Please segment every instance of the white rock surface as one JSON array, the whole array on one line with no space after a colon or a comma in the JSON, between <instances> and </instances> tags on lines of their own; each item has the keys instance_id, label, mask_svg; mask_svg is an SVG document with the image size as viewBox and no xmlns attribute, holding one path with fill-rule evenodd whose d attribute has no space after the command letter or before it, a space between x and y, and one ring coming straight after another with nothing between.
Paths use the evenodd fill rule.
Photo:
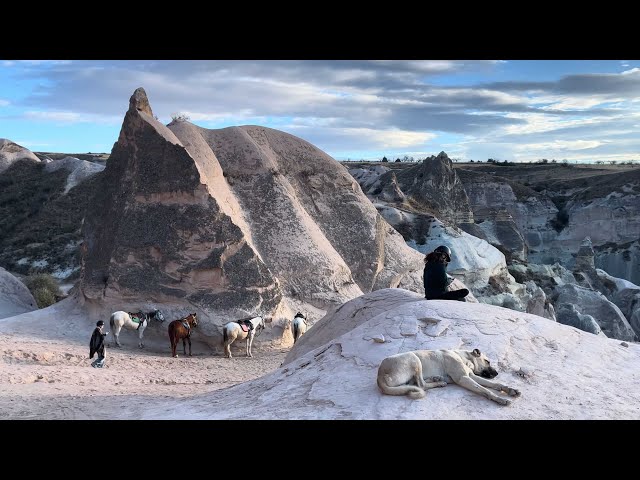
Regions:
<instances>
[{"instance_id":1,"label":"white rock surface","mask_svg":"<svg viewBox=\"0 0 640 480\"><path fill-rule=\"evenodd\" d=\"M39 163L42 161L32 152L30 150L7 139L0 138L0 173L8 168L17 161L24 159Z\"/></svg>"},{"instance_id":2,"label":"white rock surface","mask_svg":"<svg viewBox=\"0 0 640 480\"><path fill-rule=\"evenodd\" d=\"M56 171L62 168L69 171L65 188L64 193L68 193L72 188L86 179L105 169L106 166L79 159L75 157L68 156L64 158L47 163L45 167L45 171L50 172Z\"/></svg>"},{"instance_id":3,"label":"white rock surface","mask_svg":"<svg viewBox=\"0 0 640 480\"><path fill-rule=\"evenodd\" d=\"M36 301L26 286L17 278L0 266L0 318L7 318L38 309Z\"/></svg>"},{"instance_id":4,"label":"white rock surface","mask_svg":"<svg viewBox=\"0 0 640 480\"><path fill-rule=\"evenodd\" d=\"M294 348L283 367L264 377L216 392L149 405L142 414L145 419L583 419L640 419L640 345L632 343L625 349L619 341L596 336L536 316L485 305L448 301L431 302L418 298L411 292L386 289L372 292L347 303L312 327ZM498 380L520 390L522 395L506 408L456 385L430 390L424 400L382 395L376 384L377 367L386 356L417 349L436 349L440 348L469 349L478 348L487 355L499 372ZM443 335L434 337L424 332L435 325L425 317L450 323ZM370 339L381 331L388 340L383 344L373 344ZM402 333L408 324L418 324L417 334L407 336ZM304 339L307 347L312 343L321 345L311 350L302 349Z\"/></svg>"}]
</instances>

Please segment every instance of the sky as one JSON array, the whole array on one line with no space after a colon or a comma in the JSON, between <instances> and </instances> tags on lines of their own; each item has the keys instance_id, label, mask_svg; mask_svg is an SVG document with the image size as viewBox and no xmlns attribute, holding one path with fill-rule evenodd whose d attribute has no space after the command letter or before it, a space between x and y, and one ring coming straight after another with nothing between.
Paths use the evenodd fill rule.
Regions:
<instances>
[{"instance_id":1,"label":"sky","mask_svg":"<svg viewBox=\"0 0 640 480\"><path fill-rule=\"evenodd\" d=\"M118 136L131 93L140 86L145 89L154 112L165 125L177 114L186 114L194 125L214 129L237 125L260 125L288 132L317 146L337 160L351 160L412 157L419 159L444 151L451 157L462 161L481 160L537 161L542 158L580 162L640 160L640 61L614 60L471 60L219 60L0 60L0 138L7 138L34 151L74 153L109 153Z\"/></svg>"}]
</instances>

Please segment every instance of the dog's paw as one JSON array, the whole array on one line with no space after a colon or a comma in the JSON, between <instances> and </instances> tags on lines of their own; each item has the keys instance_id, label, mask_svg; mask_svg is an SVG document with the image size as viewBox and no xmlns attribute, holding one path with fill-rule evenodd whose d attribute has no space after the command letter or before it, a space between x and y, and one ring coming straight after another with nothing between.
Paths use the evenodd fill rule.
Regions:
<instances>
[{"instance_id":1,"label":"dog's paw","mask_svg":"<svg viewBox=\"0 0 640 480\"><path fill-rule=\"evenodd\" d=\"M432 376L434 377L430 377L430 381L433 382L444 382L444 378L441 376Z\"/></svg>"},{"instance_id":2,"label":"dog's paw","mask_svg":"<svg viewBox=\"0 0 640 480\"><path fill-rule=\"evenodd\" d=\"M516 397L521 395L521 393L519 390L509 387L507 387L506 392L508 395Z\"/></svg>"},{"instance_id":3,"label":"dog's paw","mask_svg":"<svg viewBox=\"0 0 640 480\"><path fill-rule=\"evenodd\" d=\"M510 405L512 402L511 400L507 398L500 397L495 401L501 405L506 406Z\"/></svg>"},{"instance_id":4,"label":"dog's paw","mask_svg":"<svg viewBox=\"0 0 640 480\"><path fill-rule=\"evenodd\" d=\"M437 387L446 387L448 385L447 382L441 381L442 382L437 382Z\"/></svg>"}]
</instances>

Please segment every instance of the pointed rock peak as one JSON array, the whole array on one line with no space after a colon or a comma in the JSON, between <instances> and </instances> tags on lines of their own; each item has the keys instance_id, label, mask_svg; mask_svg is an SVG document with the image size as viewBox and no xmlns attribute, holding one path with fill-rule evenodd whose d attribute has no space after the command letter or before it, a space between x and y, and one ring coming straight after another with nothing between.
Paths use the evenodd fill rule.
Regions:
<instances>
[{"instance_id":1,"label":"pointed rock peak","mask_svg":"<svg viewBox=\"0 0 640 480\"><path fill-rule=\"evenodd\" d=\"M588 235L587 238L586 236L582 242L581 246L587 247L591 247L592 245L591 239Z\"/></svg>"},{"instance_id":2,"label":"pointed rock peak","mask_svg":"<svg viewBox=\"0 0 640 480\"><path fill-rule=\"evenodd\" d=\"M447 154L443 151L441 151L438 155L437 157L440 158L447 158L447 159L449 158Z\"/></svg>"},{"instance_id":3,"label":"pointed rock peak","mask_svg":"<svg viewBox=\"0 0 640 480\"><path fill-rule=\"evenodd\" d=\"M130 99L130 105L129 109L131 110L135 108L138 111L143 112L153 117L153 113L146 94L145 89L139 86L134 92Z\"/></svg>"}]
</instances>

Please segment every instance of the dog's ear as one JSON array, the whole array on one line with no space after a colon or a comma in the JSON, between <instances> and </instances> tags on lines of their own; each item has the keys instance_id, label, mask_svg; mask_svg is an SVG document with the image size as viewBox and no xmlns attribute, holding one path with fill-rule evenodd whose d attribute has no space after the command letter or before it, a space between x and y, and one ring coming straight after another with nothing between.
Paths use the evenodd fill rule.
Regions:
<instances>
[{"instance_id":1,"label":"dog's ear","mask_svg":"<svg viewBox=\"0 0 640 480\"><path fill-rule=\"evenodd\" d=\"M476 348L476 349L473 350L472 353L474 356L479 357L481 356L481 354L480 350Z\"/></svg>"}]
</instances>

